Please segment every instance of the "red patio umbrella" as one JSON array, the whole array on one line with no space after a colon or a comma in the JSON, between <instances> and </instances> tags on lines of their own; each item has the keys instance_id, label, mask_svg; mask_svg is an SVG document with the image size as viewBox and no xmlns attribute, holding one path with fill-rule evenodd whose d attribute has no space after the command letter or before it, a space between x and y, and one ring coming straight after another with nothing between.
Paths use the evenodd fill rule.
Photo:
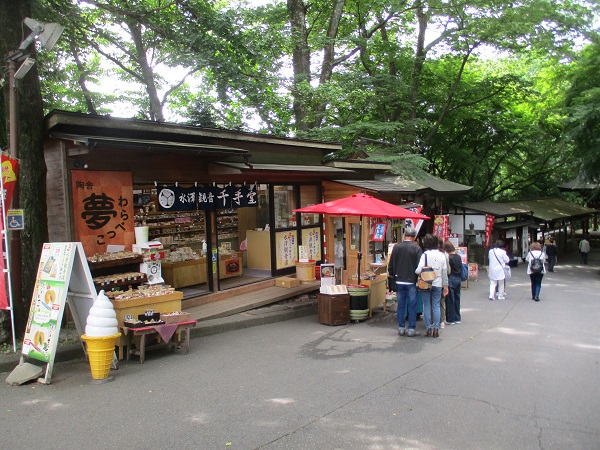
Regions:
<instances>
[{"instance_id":1,"label":"red patio umbrella","mask_svg":"<svg viewBox=\"0 0 600 450\"><path fill-rule=\"evenodd\" d=\"M360 216L359 229L360 227L359 238L358 269L358 282L360 285L360 267L362 256L361 250L362 248L362 217L371 217L393 219L391 218L406 219L429 219L429 217L375 198L369 195L361 193L357 193L348 197L292 210L294 212L320 214Z\"/></svg>"}]
</instances>

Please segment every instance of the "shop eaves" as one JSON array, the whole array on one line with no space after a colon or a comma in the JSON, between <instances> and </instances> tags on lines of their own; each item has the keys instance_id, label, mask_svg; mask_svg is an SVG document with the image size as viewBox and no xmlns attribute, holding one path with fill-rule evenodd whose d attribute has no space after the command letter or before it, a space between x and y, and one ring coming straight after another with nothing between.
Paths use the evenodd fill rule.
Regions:
<instances>
[{"instance_id":1,"label":"shop eaves","mask_svg":"<svg viewBox=\"0 0 600 450\"><path fill-rule=\"evenodd\" d=\"M151 140L118 137L97 136L63 133L49 133L50 138L72 141L75 146L89 150L96 148L108 147L115 148L126 148L133 151L152 152L166 152L175 153L179 152L189 154L221 156L237 155L242 157L249 154L248 150L225 146L206 144L198 144L178 142Z\"/></svg>"},{"instance_id":2,"label":"shop eaves","mask_svg":"<svg viewBox=\"0 0 600 450\"><path fill-rule=\"evenodd\" d=\"M223 166L239 170L241 172L253 171L272 172L306 172L326 174L330 174L339 176L343 174L354 174L352 170L337 168L321 165L294 165L272 164L255 164L250 161L250 167L244 163L226 162L216 162L215 165Z\"/></svg>"},{"instance_id":3,"label":"shop eaves","mask_svg":"<svg viewBox=\"0 0 600 450\"><path fill-rule=\"evenodd\" d=\"M459 206L464 208L489 214L499 217L503 217L523 215L529 215L537 220L548 222L562 219L588 216L599 212L594 209L581 206L564 200L553 198L545 198L543 199L538 199L496 203L490 202L467 203Z\"/></svg>"}]
</instances>

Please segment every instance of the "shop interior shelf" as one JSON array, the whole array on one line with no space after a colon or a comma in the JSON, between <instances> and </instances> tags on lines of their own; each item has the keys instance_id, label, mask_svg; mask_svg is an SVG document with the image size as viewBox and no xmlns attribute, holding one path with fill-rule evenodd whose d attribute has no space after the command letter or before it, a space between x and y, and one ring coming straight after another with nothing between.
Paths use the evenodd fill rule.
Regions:
<instances>
[{"instance_id":1,"label":"shop interior shelf","mask_svg":"<svg viewBox=\"0 0 600 450\"><path fill-rule=\"evenodd\" d=\"M93 282L97 290L104 289L102 290L108 291L112 290L117 287L128 286L132 285L133 286L141 284L147 281L147 276L144 274L143 276L137 277L133 279L122 280L117 282L111 282L99 283Z\"/></svg>"},{"instance_id":2,"label":"shop interior shelf","mask_svg":"<svg viewBox=\"0 0 600 450\"><path fill-rule=\"evenodd\" d=\"M116 267L133 264L139 264L143 262L143 258L141 254L133 257L101 261L97 262L88 262L91 271L99 269Z\"/></svg>"}]
</instances>

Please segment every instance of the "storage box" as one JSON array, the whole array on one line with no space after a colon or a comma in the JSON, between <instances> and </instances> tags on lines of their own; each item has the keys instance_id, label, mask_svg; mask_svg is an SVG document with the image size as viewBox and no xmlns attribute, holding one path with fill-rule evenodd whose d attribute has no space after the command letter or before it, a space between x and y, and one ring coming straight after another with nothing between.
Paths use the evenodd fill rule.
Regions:
<instances>
[{"instance_id":1,"label":"storage box","mask_svg":"<svg viewBox=\"0 0 600 450\"><path fill-rule=\"evenodd\" d=\"M350 323L350 298L348 294L331 295L327 294L319 294L318 299L318 319L321 324L332 325L344 325Z\"/></svg>"},{"instance_id":2,"label":"storage box","mask_svg":"<svg viewBox=\"0 0 600 450\"><path fill-rule=\"evenodd\" d=\"M177 323L182 322L189 321L191 317L190 313L186 312L179 312L176 314L162 314L160 315L160 319L166 323L164 324Z\"/></svg>"},{"instance_id":3,"label":"storage box","mask_svg":"<svg viewBox=\"0 0 600 450\"><path fill-rule=\"evenodd\" d=\"M283 277L279 278L276 278L275 283L276 286L288 288L298 287L300 284L300 280L296 278L290 277Z\"/></svg>"}]
</instances>

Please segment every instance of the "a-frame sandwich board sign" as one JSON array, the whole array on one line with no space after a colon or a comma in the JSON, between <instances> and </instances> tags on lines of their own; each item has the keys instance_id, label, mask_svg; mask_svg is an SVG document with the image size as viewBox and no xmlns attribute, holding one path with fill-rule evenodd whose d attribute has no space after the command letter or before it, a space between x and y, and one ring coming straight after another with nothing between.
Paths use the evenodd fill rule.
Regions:
<instances>
[{"instance_id":1,"label":"a-frame sandwich board sign","mask_svg":"<svg viewBox=\"0 0 600 450\"><path fill-rule=\"evenodd\" d=\"M21 363L25 362L27 357L47 363L45 376L37 381L50 385L51 376L58 343L65 304L67 300L78 332L80 336L84 333L86 320L90 309L97 295L82 244L78 242L43 243L43 245L22 348Z\"/></svg>"}]
</instances>

